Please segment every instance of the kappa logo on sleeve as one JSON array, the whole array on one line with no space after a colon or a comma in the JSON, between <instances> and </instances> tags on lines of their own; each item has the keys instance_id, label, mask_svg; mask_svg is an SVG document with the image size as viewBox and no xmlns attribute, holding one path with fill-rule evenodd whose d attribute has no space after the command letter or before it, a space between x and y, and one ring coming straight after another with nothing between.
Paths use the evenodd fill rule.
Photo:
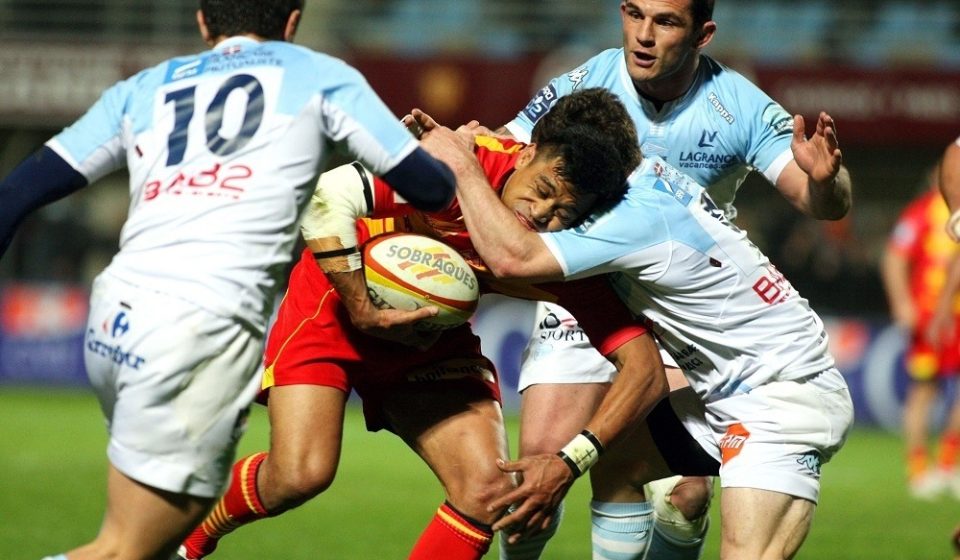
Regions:
<instances>
[{"instance_id":1,"label":"kappa logo on sleeve","mask_svg":"<svg viewBox=\"0 0 960 560\"><path fill-rule=\"evenodd\" d=\"M721 463L725 465L740 453L744 445L750 436L750 432L740 423L735 423L729 427L724 435L720 440L719 445L722 459Z\"/></svg>"}]
</instances>

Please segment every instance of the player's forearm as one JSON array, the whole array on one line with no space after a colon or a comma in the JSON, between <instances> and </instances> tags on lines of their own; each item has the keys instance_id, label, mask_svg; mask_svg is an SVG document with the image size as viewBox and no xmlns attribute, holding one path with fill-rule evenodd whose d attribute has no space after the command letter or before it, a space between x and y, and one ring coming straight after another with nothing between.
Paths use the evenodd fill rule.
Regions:
<instances>
[{"instance_id":1,"label":"player's forearm","mask_svg":"<svg viewBox=\"0 0 960 560\"><path fill-rule=\"evenodd\" d=\"M5 252L20 222L32 211L42 206L59 199L81 188L87 184L86 178L74 169L54 151L45 146L21 163L5 178L0 182L0 257Z\"/></svg>"},{"instance_id":2,"label":"player's forearm","mask_svg":"<svg viewBox=\"0 0 960 560\"><path fill-rule=\"evenodd\" d=\"M808 179L808 208L806 213L817 219L826 220L838 220L844 217L849 212L852 202L852 183L849 173L845 167L841 167L833 180L822 183L818 183L811 178Z\"/></svg>"},{"instance_id":3,"label":"player's forearm","mask_svg":"<svg viewBox=\"0 0 960 560\"><path fill-rule=\"evenodd\" d=\"M637 427L658 402L668 394L669 387L660 356L652 337L648 334L636 338L618 348L610 355L618 369L618 374L595 414L587 425L587 429L596 435L606 448L616 444L617 440Z\"/></svg>"},{"instance_id":4,"label":"player's forearm","mask_svg":"<svg viewBox=\"0 0 960 560\"><path fill-rule=\"evenodd\" d=\"M888 250L884 255L881 264L881 277L892 316L897 323L904 324L912 322L913 310L912 298L909 288L909 264L902 256Z\"/></svg>"}]
</instances>

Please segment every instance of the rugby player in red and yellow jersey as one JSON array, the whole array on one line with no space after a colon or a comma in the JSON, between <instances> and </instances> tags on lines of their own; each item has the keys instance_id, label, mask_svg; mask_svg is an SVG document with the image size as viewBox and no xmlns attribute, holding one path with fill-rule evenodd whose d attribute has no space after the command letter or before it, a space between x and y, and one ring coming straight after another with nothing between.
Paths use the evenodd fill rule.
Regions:
<instances>
[{"instance_id":1,"label":"rugby player in red and yellow jersey","mask_svg":"<svg viewBox=\"0 0 960 560\"><path fill-rule=\"evenodd\" d=\"M371 335L384 325L364 324L364 309L372 305L365 290L359 248L367 236L389 231L412 231L445 241L468 259L483 283L487 271L472 246L456 201L448 210L427 214L415 211L363 167L353 163L322 175L301 227L308 246L292 274L267 345L263 386L271 423L271 450L238 460L230 487L209 517L186 540L180 555L191 560L211 554L220 537L245 523L284 512L322 492L332 483L340 454L344 407L351 389L361 397L369 430L387 429L399 435L429 465L445 489L447 498L414 546L410 559L478 559L488 551L492 534L490 526L503 512L486 510L488 502L514 485L513 479L499 470L495 461L509 457L496 374L492 363L480 353L479 340L467 325L443 331L432 345L422 350ZM530 144L479 136L474 151L494 189L522 224L538 232L572 226L595 205L615 202L622 195L627 174L640 160L634 128L621 103L606 90L594 89L567 96L541 122L551 133ZM648 391L654 403L666 393L667 385L652 339L623 308L605 280L509 290L510 295L558 299L571 308L600 350L620 366L650 370L638 378L637 391ZM417 345L415 326L395 330ZM507 291L506 287L487 284L487 290ZM638 419L648 411L636 410Z\"/></svg>"},{"instance_id":2,"label":"rugby player in red and yellow jersey","mask_svg":"<svg viewBox=\"0 0 960 560\"><path fill-rule=\"evenodd\" d=\"M906 357L906 367L910 380L904 407L903 421L909 490L916 497L923 499L933 498L954 485L960 497L960 479L957 468L958 453L960 449L960 399L954 406L940 438L938 465L931 467L927 448L929 439L930 415L943 379L960 374L960 298L945 302L940 298L945 290L950 262L957 256L957 247L943 226L950 217L950 211L937 190L936 169L929 177L930 188L910 203L899 217L885 249L882 269L884 282L894 322L910 334ZM933 322L949 324L933 326Z\"/></svg>"}]
</instances>

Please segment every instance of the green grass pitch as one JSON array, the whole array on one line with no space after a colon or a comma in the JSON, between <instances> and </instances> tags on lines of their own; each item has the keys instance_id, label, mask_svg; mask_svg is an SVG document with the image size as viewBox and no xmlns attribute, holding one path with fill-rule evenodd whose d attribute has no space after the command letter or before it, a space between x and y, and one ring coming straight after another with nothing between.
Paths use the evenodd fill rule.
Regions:
<instances>
[{"instance_id":1,"label":"green grass pitch","mask_svg":"<svg viewBox=\"0 0 960 560\"><path fill-rule=\"evenodd\" d=\"M89 392L48 389L0 388L0 557L11 560L35 560L47 554L60 552L91 538L97 530L104 503L106 437L97 403ZM395 437L387 433L366 433L358 409L352 407L347 414L343 455L337 479L329 491L298 510L241 529L223 541L215 558L385 560L403 558L442 499L440 488L427 468ZM950 557L948 534L960 520L960 502L945 497L931 503L908 499L903 482L903 460L897 435L866 429L857 429L837 458L824 467L822 499L811 532L798 559L942 560ZM548 548L546 559L589 559L588 482L581 479L570 492L563 526ZM257 406L240 451L244 453L267 448L268 428L264 409ZM717 558L718 509L715 502L713 523L704 558ZM510 418L510 434L516 434L516 422ZM497 558L495 549L486 557Z\"/></svg>"}]
</instances>

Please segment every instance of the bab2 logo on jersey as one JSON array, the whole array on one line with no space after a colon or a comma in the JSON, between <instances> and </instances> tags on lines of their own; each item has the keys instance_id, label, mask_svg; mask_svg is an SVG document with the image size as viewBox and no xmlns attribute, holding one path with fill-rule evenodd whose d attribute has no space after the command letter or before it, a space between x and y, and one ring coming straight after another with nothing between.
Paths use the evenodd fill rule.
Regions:
<instances>
[{"instance_id":1,"label":"bab2 logo on jersey","mask_svg":"<svg viewBox=\"0 0 960 560\"><path fill-rule=\"evenodd\" d=\"M129 307L124 305L122 310L107 318L101 323L100 334L93 328L88 328L86 340L86 347L88 351L111 360L118 365L129 367L135 370L139 370L146 360L141 356L123 348L121 339L125 336L130 329L130 321L127 311Z\"/></svg>"}]
</instances>

